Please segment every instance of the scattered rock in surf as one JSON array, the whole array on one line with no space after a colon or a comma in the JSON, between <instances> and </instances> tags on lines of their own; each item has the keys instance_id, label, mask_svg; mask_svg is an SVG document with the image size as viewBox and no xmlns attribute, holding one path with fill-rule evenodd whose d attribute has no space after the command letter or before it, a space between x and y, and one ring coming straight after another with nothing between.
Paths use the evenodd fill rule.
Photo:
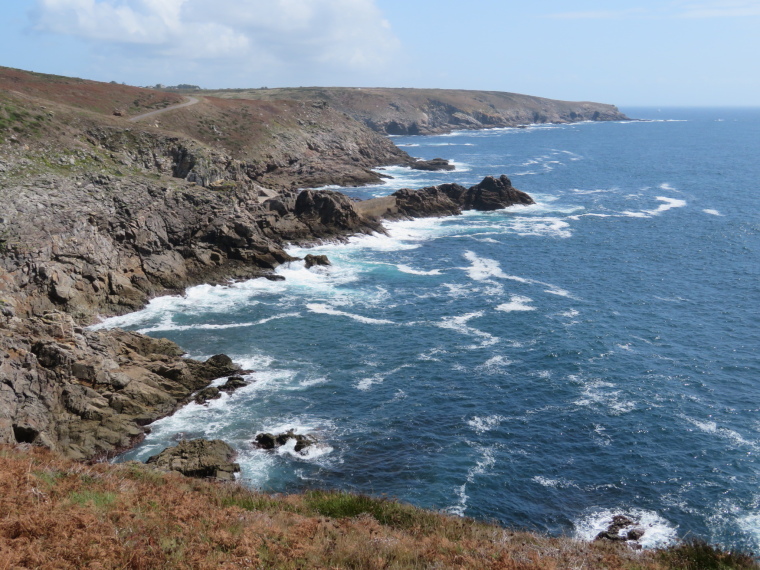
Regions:
<instances>
[{"instance_id":1,"label":"scattered rock in surf","mask_svg":"<svg viewBox=\"0 0 760 570\"><path fill-rule=\"evenodd\" d=\"M219 388L213 387L208 387L203 389L196 393L193 399L198 404L204 404L213 399L217 399L221 397L221 393Z\"/></svg>"},{"instance_id":2,"label":"scattered rock in surf","mask_svg":"<svg viewBox=\"0 0 760 570\"><path fill-rule=\"evenodd\" d=\"M294 451L299 452L317 443L316 437L306 434L296 434L292 429L286 432L278 434L264 433L257 434L255 438L255 445L262 449L268 450L272 450L284 445L291 439L296 441Z\"/></svg>"},{"instance_id":3,"label":"scattered rock in surf","mask_svg":"<svg viewBox=\"0 0 760 570\"><path fill-rule=\"evenodd\" d=\"M330 266L331 263L326 255L317 255L307 254L304 259L305 264L305 268L308 269L314 266Z\"/></svg>"},{"instance_id":4,"label":"scattered rock in surf","mask_svg":"<svg viewBox=\"0 0 760 570\"><path fill-rule=\"evenodd\" d=\"M225 383L219 387L219 391L230 393L234 391L247 385L248 384L243 377L239 376L230 376Z\"/></svg>"},{"instance_id":5,"label":"scattered rock in surf","mask_svg":"<svg viewBox=\"0 0 760 570\"><path fill-rule=\"evenodd\" d=\"M230 481L234 480L234 473L240 472L240 465L232 461L235 457L235 452L228 444L221 440L194 439L196 440L181 440L177 446L167 448L158 454L150 457L146 463L162 471L176 471L188 477L205 478L213 478Z\"/></svg>"},{"instance_id":6,"label":"scattered rock in surf","mask_svg":"<svg viewBox=\"0 0 760 570\"><path fill-rule=\"evenodd\" d=\"M645 529L634 526L638 523L623 515L615 515L606 529L598 533L594 540L605 540L621 542L622 541L629 541L636 542L644 536Z\"/></svg>"},{"instance_id":7,"label":"scattered rock in surf","mask_svg":"<svg viewBox=\"0 0 760 570\"><path fill-rule=\"evenodd\" d=\"M429 171L451 171L455 170L455 165L451 164L447 159L439 158L435 158L430 160L418 160L409 164L409 167L416 170Z\"/></svg>"},{"instance_id":8,"label":"scattered rock in surf","mask_svg":"<svg viewBox=\"0 0 760 570\"><path fill-rule=\"evenodd\" d=\"M285 281L286 279L285 277L281 275L272 274L268 274L263 276L270 281Z\"/></svg>"}]
</instances>

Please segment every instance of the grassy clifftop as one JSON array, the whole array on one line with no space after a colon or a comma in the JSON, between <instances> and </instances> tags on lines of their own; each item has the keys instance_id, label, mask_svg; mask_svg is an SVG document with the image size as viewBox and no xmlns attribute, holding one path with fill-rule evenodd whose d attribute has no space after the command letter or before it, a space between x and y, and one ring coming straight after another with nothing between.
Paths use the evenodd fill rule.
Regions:
<instances>
[{"instance_id":1,"label":"grassy clifftop","mask_svg":"<svg viewBox=\"0 0 760 570\"><path fill-rule=\"evenodd\" d=\"M505 92L436 89L348 88L331 88L309 87L296 88L211 91L207 93L220 97L265 100L278 100L282 99L322 101L334 108L345 113L379 132L395 135L409 135L442 133L457 129L473 129L516 126L535 123L563 123L589 120L598 121L628 119L614 105L589 102L570 102Z\"/></svg>"},{"instance_id":2,"label":"grassy clifftop","mask_svg":"<svg viewBox=\"0 0 760 570\"><path fill-rule=\"evenodd\" d=\"M584 543L567 538L550 538L418 509L388 500L330 492L312 491L300 495L274 496L257 493L234 484L221 484L156 472L141 464L87 466L59 459L43 449L0 447L0 568L120 568L141 569L174 568L493 568L518 570L572 568L662 570L671 569L756 569L750 557L723 553L703 545L684 545L661 551L636 551L622 545L605 542Z\"/></svg>"}]
</instances>

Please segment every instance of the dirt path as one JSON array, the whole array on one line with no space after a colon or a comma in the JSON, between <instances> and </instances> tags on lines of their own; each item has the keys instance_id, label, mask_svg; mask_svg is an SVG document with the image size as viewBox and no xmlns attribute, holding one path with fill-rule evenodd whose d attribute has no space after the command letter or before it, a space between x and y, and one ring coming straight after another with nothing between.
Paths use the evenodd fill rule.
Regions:
<instances>
[{"instance_id":1,"label":"dirt path","mask_svg":"<svg viewBox=\"0 0 760 570\"><path fill-rule=\"evenodd\" d=\"M169 111L186 107L199 103L199 99L192 97L188 97L188 101L183 103L174 105L161 109L145 113L129 118L129 122L135 122L140 120L146 118L158 115L163 113Z\"/></svg>"}]
</instances>

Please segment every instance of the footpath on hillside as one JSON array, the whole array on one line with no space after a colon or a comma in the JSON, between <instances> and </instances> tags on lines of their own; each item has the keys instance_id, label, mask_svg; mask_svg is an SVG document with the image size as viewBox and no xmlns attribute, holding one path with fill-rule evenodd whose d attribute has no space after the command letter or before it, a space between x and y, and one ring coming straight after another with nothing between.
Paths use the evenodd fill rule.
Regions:
<instances>
[{"instance_id":1,"label":"footpath on hillside","mask_svg":"<svg viewBox=\"0 0 760 570\"><path fill-rule=\"evenodd\" d=\"M174 105L161 109L152 111L128 118L130 122L135 122L140 120L146 118L158 115L169 111L178 109L190 106L199 103L199 99L194 97L188 97L188 100L186 102Z\"/></svg>"}]
</instances>

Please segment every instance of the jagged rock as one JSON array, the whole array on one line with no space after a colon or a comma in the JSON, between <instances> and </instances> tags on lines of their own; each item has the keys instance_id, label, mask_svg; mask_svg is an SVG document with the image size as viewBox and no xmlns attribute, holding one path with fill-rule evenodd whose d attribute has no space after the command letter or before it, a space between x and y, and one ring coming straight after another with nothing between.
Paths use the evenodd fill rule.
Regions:
<instances>
[{"instance_id":1,"label":"jagged rock","mask_svg":"<svg viewBox=\"0 0 760 570\"><path fill-rule=\"evenodd\" d=\"M398 190L392 196L395 200L394 206L385 208L389 217L402 216L415 217L457 215L463 210L479 210L486 211L499 209L518 204L527 205L535 203L528 194L514 188L507 176L503 175L497 178L490 176L468 189L458 184L449 183L417 190L405 189ZM368 210L367 205L362 205L359 210Z\"/></svg>"},{"instance_id":2,"label":"jagged rock","mask_svg":"<svg viewBox=\"0 0 760 570\"><path fill-rule=\"evenodd\" d=\"M645 529L638 527L629 529L637 523L625 515L615 515L606 529L598 533L594 540L606 540L618 542L623 541L631 541L635 542L641 539L645 533ZM623 533L627 528L627 532Z\"/></svg>"},{"instance_id":3,"label":"jagged rock","mask_svg":"<svg viewBox=\"0 0 760 570\"><path fill-rule=\"evenodd\" d=\"M330 266L331 263L326 255L319 255L307 254L304 258L305 268L308 269L314 266Z\"/></svg>"},{"instance_id":4,"label":"jagged rock","mask_svg":"<svg viewBox=\"0 0 760 570\"><path fill-rule=\"evenodd\" d=\"M204 478L211 477L229 481L234 480L234 473L239 472L240 468L239 464L232 462L236 454L234 450L222 440L214 440L196 439L194 440L182 440L177 446L168 448L156 455L149 457L146 463L164 471L176 471L190 477Z\"/></svg>"},{"instance_id":5,"label":"jagged rock","mask_svg":"<svg viewBox=\"0 0 760 570\"><path fill-rule=\"evenodd\" d=\"M213 387L208 387L196 393L193 399L198 404L203 404L213 399L217 399L221 397L221 393L219 388Z\"/></svg>"},{"instance_id":6,"label":"jagged rock","mask_svg":"<svg viewBox=\"0 0 760 570\"><path fill-rule=\"evenodd\" d=\"M451 171L455 170L455 166L446 159L440 158L435 158L430 160L418 160L409 164L409 167L416 170L429 171Z\"/></svg>"},{"instance_id":7,"label":"jagged rock","mask_svg":"<svg viewBox=\"0 0 760 570\"><path fill-rule=\"evenodd\" d=\"M497 179L491 176L486 177L483 181L472 187L465 193L464 198L463 209L467 210L471 209L484 211L500 209L509 206L517 204L528 205L535 203L533 199L527 194L514 188L509 178L505 175L502 175Z\"/></svg>"},{"instance_id":8,"label":"jagged rock","mask_svg":"<svg viewBox=\"0 0 760 570\"><path fill-rule=\"evenodd\" d=\"M244 378L240 376L230 376L224 384L219 387L220 391L229 393L248 385Z\"/></svg>"},{"instance_id":9,"label":"jagged rock","mask_svg":"<svg viewBox=\"0 0 760 570\"><path fill-rule=\"evenodd\" d=\"M286 432L278 434L265 433L257 434L255 438L255 443L260 449L272 450L285 444L290 440L296 440L294 451L298 452L317 443L317 441L313 436L300 434L296 434L293 429Z\"/></svg>"},{"instance_id":10,"label":"jagged rock","mask_svg":"<svg viewBox=\"0 0 760 570\"><path fill-rule=\"evenodd\" d=\"M641 539L644 535L646 531L641 528L635 528L628 531L626 536L628 540L633 541L637 541Z\"/></svg>"}]
</instances>

